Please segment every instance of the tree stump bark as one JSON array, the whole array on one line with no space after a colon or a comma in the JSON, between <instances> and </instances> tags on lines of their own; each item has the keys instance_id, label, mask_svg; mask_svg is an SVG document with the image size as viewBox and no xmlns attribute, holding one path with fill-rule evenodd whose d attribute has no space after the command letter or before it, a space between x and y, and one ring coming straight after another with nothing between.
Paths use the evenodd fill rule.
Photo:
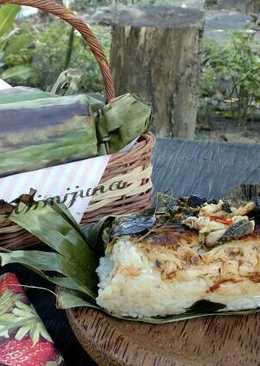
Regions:
<instances>
[{"instance_id":1,"label":"tree stump bark","mask_svg":"<svg viewBox=\"0 0 260 366\"><path fill-rule=\"evenodd\" d=\"M251 14L251 13L255 14L260 13L260 0L247 0L247 4L246 8L247 14Z\"/></svg>"},{"instance_id":2,"label":"tree stump bark","mask_svg":"<svg viewBox=\"0 0 260 366\"><path fill-rule=\"evenodd\" d=\"M134 93L152 104L153 110L152 130L158 137L165 137L172 136L192 139L194 135L199 98L200 52L200 46L203 24L203 12L196 9L189 9L160 6L128 7L103 10L100 21L108 25L112 25L112 37L111 62L116 94L120 95L128 92Z\"/></svg>"}]
</instances>

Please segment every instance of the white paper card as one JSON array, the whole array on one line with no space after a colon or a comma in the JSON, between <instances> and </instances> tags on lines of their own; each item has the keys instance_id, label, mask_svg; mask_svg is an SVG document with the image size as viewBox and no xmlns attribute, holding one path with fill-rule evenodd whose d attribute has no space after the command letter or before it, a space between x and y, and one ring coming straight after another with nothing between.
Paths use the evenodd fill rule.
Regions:
<instances>
[{"instance_id":1,"label":"white paper card","mask_svg":"<svg viewBox=\"0 0 260 366\"><path fill-rule=\"evenodd\" d=\"M0 179L0 199L10 202L17 198L22 194L29 193L31 188L36 189L35 201L58 196L60 201L67 206L77 222L80 222L92 198L93 197L86 193L94 189L99 184L109 160L110 156L103 156L46 168L34 171L17 174L6 177Z\"/></svg>"},{"instance_id":2,"label":"white paper card","mask_svg":"<svg viewBox=\"0 0 260 366\"><path fill-rule=\"evenodd\" d=\"M8 89L12 87L11 86L1 79L0 80L0 90Z\"/></svg>"}]
</instances>

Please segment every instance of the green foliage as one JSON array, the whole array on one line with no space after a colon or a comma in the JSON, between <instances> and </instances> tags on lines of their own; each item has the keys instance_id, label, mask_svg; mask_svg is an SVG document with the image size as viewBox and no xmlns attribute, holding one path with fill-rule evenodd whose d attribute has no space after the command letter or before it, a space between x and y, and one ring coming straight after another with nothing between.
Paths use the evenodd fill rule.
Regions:
<instances>
[{"instance_id":1,"label":"green foliage","mask_svg":"<svg viewBox=\"0 0 260 366\"><path fill-rule=\"evenodd\" d=\"M34 38L32 28L28 25L23 24L19 28L17 27L16 31L10 34L3 47L2 64L0 67L0 77L5 80L15 85L25 85L36 86L38 78L37 77L37 73L32 64L33 60L34 46Z\"/></svg>"},{"instance_id":2,"label":"green foliage","mask_svg":"<svg viewBox=\"0 0 260 366\"><path fill-rule=\"evenodd\" d=\"M28 26L23 26L20 31L13 35L10 39L5 48L5 54L4 59L5 63L9 66L21 65L32 62L32 51L31 46L33 43L33 37L30 30Z\"/></svg>"},{"instance_id":3,"label":"green foliage","mask_svg":"<svg viewBox=\"0 0 260 366\"><path fill-rule=\"evenodd\" d=\"M225 61L222 67L223 73L230 76L232 84L232 89L229 97L238 99L238 107L235 114L239 120L240 124L244 124L250 116L253 107L252 105L256 98L256 97L260 96L260 57L254 50L254 35L249 33L234 33L230 41L227 45L224 51L225 57Z\"/></svg>"},{"instance_id":4,"label":"green foliage","mask_svg":"<svg viewBox=\"0 0 260 366\"><path fill-rule=\"evenodd\" d=\"M215 42L207 40L203 42L203 49L201 62L203 70L200 83L201 87L201 96L204 97L213 96L216 90L218 73L218 68L221 62L221 49L219 45Z\"/></svg>"},{"instance_id":5,"label":"green foliage","mask_svg":"<svg viewBox=\"0 0 260 366\"><path fill-rule=\"evenodd\" d=\"M33 79L34 75L34 71L32 67L29 65L16 65L12 67L3 72L2 71L1 78L2 78L10 81L15 80L17 85L26 85L28 81L28 80Z\"/></svg>"},{"instance_id":6,"label":"green foliage","mask_svg":"<svg viewBox=\"0 0 260 366\"><path fill-rule=\"evenodd\" d=\"M24 85L38 87L44 90L50 90L59 76L67 67L76 69L80 75L77 92L94 91L100 91L104 88L97 64L94 58L80 35L76 33L73 41L69 65L66 65L71 27L61 22L50 22L46 24L34 25L22 24L16 32L9 39L4 48L3 63L0 67L0 77L10 82L14 85ZM94 31L101 42L108 56L110 47L110 33L100 27L95 27Z\"/></svg>"},{"instance_id":7,"label":"green foliage","mask_svg":"<svg viewBox=\"0 0 260 366\"><path fill-rule=\"evenodd\" d=\"M84 91L99 91L103 90L103 83L100 72L99 68L94 57L86 47L81 37L76 36L74 41L74 45L71 60L70 67L79 69L82 73L82 77L79 84L79 90L83 92ZM106 54L107 58L109 58L110 49L111 41L111 37L109 28L105 28L98 26L92 28L100 42Z\"/></svg>"},{"instance_id":8,"label":"green foliage","mask_svg":"<svg viewBox=\"0 0 260 366\"><path fill-rule=\"evenodd\" d=\"M0 8L0 68L5 65L4 64L4 60L3 59L5 55L4 49L9 36L10 36L10 33L13 29L15 24L15 20L17 15L20 10L20 6L14 5L7 5Z\"/></svg>"},{"instance_id":9,"label":"green foliage","mask_svg":"<svg viewBox=\"0 0 260 366\"><path fill-rule=\"evenodd\" d=\"M1 49L1 44L12 29L13 29L15 20L17 15L20 10L20 6L16 5L6 5L0 8L0 47Z\"/></svg>"},{"instance_id":10,"label":"green foliage","mask_svg":"<svg viewBox=\"0 0 260 366\"><path fill-rule=\"evenodd\" d=\"M238 120L239 124L244 125L251 115L253 111L255 103L260 94L260 60L259 53L255 45L254 34L250 33L246 33L234 32L229 40L223 48L213 41L206 41L203 46L202 63L201 94L202 97L214 96L217 93L222 94L224 99L227 98L231 100L230 108L234 118Z\"/></svg>"},{"instance_id":11,"label":"green foliage","mask_svg":"<svg viewBox=\"0 0 260 366\"><path fill-rule=\"evenodd\" d=\"M140 4L150 4L152 5L157 3L160 4L167 5L165 4L170 4L174 5L176 2L176 0L76 0L71 5L72 9L80 12L81 11L87 11L90 9L88 8L93 8L101 6L105 6L121 4L125 5Z\"/></svg>"},{"instance_id":12,"label":"green foliage","mask_svg":"<svg viewBox=\"0 0 260 366\"><path fill-rule=\"evenodd\" d=\"M76 0L72 3L71 8L74 10L79 12L88 10L90 7L94 7L110 5L112 1L108 0Z\"/></svg>"}]
</instances>

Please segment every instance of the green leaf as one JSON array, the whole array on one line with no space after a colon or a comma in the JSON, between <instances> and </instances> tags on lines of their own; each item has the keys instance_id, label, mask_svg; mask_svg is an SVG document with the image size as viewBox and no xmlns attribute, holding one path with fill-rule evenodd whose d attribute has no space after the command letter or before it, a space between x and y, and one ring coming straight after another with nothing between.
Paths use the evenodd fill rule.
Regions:
<instances>
[{"instance_id":1,"label":"green leaf","mask_svg":"<svg viewBox=\"0 0 260 366\"><path fill-rule=\"evenodd\" d=\"M38 256L38 261L37 258L33 264L33 259L31 255L30 256L30 251L17 251L18 255L15 251L8 253L0 253L1 263L2 266L14 263L18 263L24 265L29 269L37 273L45 279L58 286L65 287L74 290L78 290L82 288L76 284L71 278L59 276L50 276L44 273L44 270L47 270L47 267L43 264L48 261L50 257L48 252L34 251L36 257ZM52 270L50 262L49 271L53 272L55 267ZM1 313L1 300L0 302L0 315ZM58 254L53 254L57 256L57 260L59 258Z\"/></svg>"},{"instance_id":2,"label":"green leaf","mask_svg":"<svg viewBox=\"0 0 260 366\"><path fill-rule=\"evenodd\" d=\"M7 289L0 295L0 324L4 315L9 313L12 308L13 308L17 301L21 299L22 295L20 294L16 294L11 291Z\"/></svg>"},{"instance_id":3,"label":"green leaf","mask_svg":"<svg viewBox=\"0 0 260 366\"><path fill-rule=\"evenodd\" d=\"M151 114L151 107L144 103L134 96L130 94L126 94L116 98L111 103L106 105L100 112L98 116L97 127L100 144L101 142L100 150L104 144L105 140L108 144L110 153L116 152L123 148L136 138L142 134L147 130Z\"/></svg>"},{"instance_id":4,"label":"green leaf","mask_svg":"<svg viewBox=\"0 0 260 366\"><path fill-rule=\"evenodd\" d=\"M24 61L30 61L32 54L33 48L31 47L33 43L34 38L32 33L28 27L28 31L24 28L23 24L19 29L18 32L13 32L9 38L8 36L8 41L5 48L5 61L7 64L6 60L10 55L11 59L13 57L18 56L18 59L21 54L24 58L23 63L27 63Z\"/></svg>"},{"instance_id":5,"label":"green leaf","mask_svg":"<svg viewBox=\"0 0 260 366\"><path fill-rule=\"evenodd\" d=\"M20 300L20 294L15 294L10 291L6 290L0 297L0 336L8 337L10 331L16 331L15 339L22 340L25 336L29 334L31 336L33 343L38 342L40 335L47 340L52 341L43 324L41 320L36 312L32 306L25 303Z\"/></svg>"},{"instance_id":6,"label":"green leaf","mask_svg":"<svg viewBox=\"0 0 260 366\"><path fill-rule=\"evenodd\" d=\"M16 65L18 66L14 66L1 73L1 78L5 80L10 80L15 79L20 81L18 82L24 82L26 81L34 75L34 70L32 66L33 65Z\"/></svg>"},{"instance_id":7,"label":"green leaf","mask_svg":"<svg viewBox=\"0 0 260 366\"><path fill-rule=\"evenodd\" d=\"M46 366L56 366L63 365L64 363L64 361L60 355L57 360L52 361L48 361L45 365Z\"/></svg>"},{"instance_id":8,"label":"green leaf","mask_svg":"<svg viewBox=\"0 0 260 366\"><path fill-rule=\"evenodd\" d=\"M60 267L59 258L56 253L36 251L32 250L27 256L26 253L28 253L22 250L18 250L11 253L2 253L1 256L2 262L2 266L5 266L7 264L20 262L19 263L33 267L35 267L42 271L55 271L60 273Z\"/></svg>"},{"instance_id":9,"label":"green leaf","mask_svg":"<svg viewBox=\"0 0 260 366\"><path fill-rule=\"evenodd\" d=\"M94 298L96 297L98 279L95 271L98 264L98 260L97 256L87 243L79 227L64 208L55 204L51 205L42 201L37 204L33 209L20 202L17 209L11 214L10 219L17 224L36 236L56 252L51 254L43 252L39 252L39 258L37 258L37 253L34 252L32 258L29 251L22 251L10 253L2 253L0 256L4 264L9 263L21 263L33 268L41 274L45 271L54 271L63 274L65 278L54 277L46 276L54 282L69 288L77 289Z\"/></svg>"},{"instance_id":10,"label":"green leaf","mask_svg":"<svg viewBox=\"0 0 260 366\"><path fill-rule=\"evenodd\" d=\"M16 5L4 5L6 6L1 6L0 11L0 39L12 30L17 15L21 8L20 6Z\"/></svg>"},{"instance_id":11,"label":"green leaf","mask_svg":"<svg viewBox=\"0 0 260 366\"><path fill-rule=\"evenodd\" d=\"M247 315L252 314L260 312L260 311L259 307L258 309L253 309L241 311L207 311L202 309L199 311L195 311L191 314L187 309L187 313L170 316L165 317L149 318L142 318L138 319L136 318L122 317L115 314L109 314L116 318L124 320L132 321L136 321L145 323L154 324L166 324L180 321L194 319L204 317L212 316L216 316Z\"/></svg>"},{"instance_id":12,"label":"green leaf","mask_svg":"<svg viewBox=\"0 0 260 366\"><path fill-rule=\"evenodd\" d=\"M57 306L61 309L68 309L80 307L86 307L91 308L100 309L100 307L89 300L86 299L83 295L76 291L72 291L64 288L59 288L57 291Z\"/></svg>"},{"instance_id":13,"label":"green leaf","mask_svg":"<svg viewBox=\"0 0 260 366\"><path fill-rule=\"evenodd\" d=\"M9 338L9 333L5 326L0 325L0 337Z\"/></svg>"},{"instance_id":14,"label":"green leaf","mask_svg":"<svg viewBox=\"0 0 260 366\"><path fill-rule=\"evenodd\" d=\"M20 341L21 340L25 337L28 332L29 334L30 329L30 325L25 325L27 326L24 326L20 328L19 329L16 334L15 337L15 339Z\"/></svg>"},{"instance_id":15,"label":"green leaf","mask_svg":"<svg viewBox=\"0 0 260 366\"><path fill-rule=\"evenodd\" d=\"M220 309L224 306L217 304L206 301L201 304L197 303L190 309L188 309L186 313L164 317L155 317L135 318L120 316L117 314L112 314L103 309L96 305L90 303L82 297L82 295L74 291L69 291L66 289L59 289L57 293L58 307L62 309L70 309L80 307L84 307L98 309L106 314L114 317L118 319L130 321L146 323L153 324L165 324L180 321L193 319L202 317L215 316L245 315L260 312L260 309L247 310L243 311L226 311Z\"/></svg>"},{"instance_id":16,"label":"green leaf","mask_svg":"<svg viewBox=\"0 0 260 366\"><path fill-rule=\"evenodd\" d=\"M38 323L34 324L33 325L33 326L30 332L30 335L34 346L39 340L40 336L40 324Z\"/></svg>"},{"instance_id":17,"label":"green leaf","mask_svg":"<svg viewBox=\"0 0 260 366\"><path fill-rule=\"evenodd\" d=\"M89 243L91 247L99 256L103 256L104 254L104 245L102 244L107 244L110 240L110 230L111 224L113 221L115 217L111 216L108 216L101 219L96 223L81 226L81 230L88 243ZM105 237L106 232L107 233L107 237Z\"/></svg>"}]
</instances>

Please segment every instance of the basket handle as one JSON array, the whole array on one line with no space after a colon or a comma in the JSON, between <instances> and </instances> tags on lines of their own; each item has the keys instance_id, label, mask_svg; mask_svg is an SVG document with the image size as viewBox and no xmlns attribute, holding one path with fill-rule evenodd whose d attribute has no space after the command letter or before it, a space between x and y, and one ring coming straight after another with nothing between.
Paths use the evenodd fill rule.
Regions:
<instances>
[{"instance_id":1,"label":"basket handle","mask_svg":"<svg viewBox=\"0 0 260 366\"><path fill-rule=\"evenodd\" d=\"M98 40L90 28L88 24L78 17L71 11L62 5L57 3L53 0L0 0L0 4L12 4L23 5L33 7L52 14L56 16L70 24L74 28L80 32L91 51L95 57L100 69L105 87L106 96L108 101L111 101L115 96L113 81L110 67L103 50Z\"/></svg>"}]
</instances>

